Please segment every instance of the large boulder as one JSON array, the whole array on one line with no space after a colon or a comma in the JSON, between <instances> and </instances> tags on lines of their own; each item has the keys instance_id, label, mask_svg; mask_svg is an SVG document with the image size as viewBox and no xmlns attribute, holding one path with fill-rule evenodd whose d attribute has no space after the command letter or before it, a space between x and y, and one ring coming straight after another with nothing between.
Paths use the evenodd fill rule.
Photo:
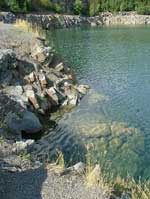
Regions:
<instances>
[{"instance_id":1,"label":"large boulder","mask_svg":"<svg viewBox=\"0 0 150 199\"><path fill-rule=\"evenodd\" d=\"M25 111L21 113L19 114L21 115L13 113L9 113L6 118L6 122L10 130L14 132L15 133L20 134L22 132L29 134L37 133L41 131L42 130L42 126L39 120L35 114L31 112L27 111Z\"/></svg>"}]
</instances>

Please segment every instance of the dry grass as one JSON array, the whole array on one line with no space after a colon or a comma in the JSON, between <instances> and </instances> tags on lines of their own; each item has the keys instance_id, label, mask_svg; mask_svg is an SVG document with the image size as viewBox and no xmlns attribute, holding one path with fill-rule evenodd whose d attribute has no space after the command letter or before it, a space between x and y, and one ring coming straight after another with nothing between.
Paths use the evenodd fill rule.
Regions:
<instances>
[{"instance_id":1,"label":"dry grass","mask_svg":"<svg viewBox=\"0 0 150 199\"><path fill-rule=\"evenodd\" d=\"M86 184L88 187L95 186L99 186L105 196L110 197L113 190L111 184L107 182L106 178L103 176L100 168L99 165L96 165L95 168L89 167L87 167L86 172Z\"/></svg>"},{"instance_id":2,"label":"dry grass","mask_svg":"<svg viewBox=\"0 0 150 199\"><path fill-rule=\"evenodd\" d=\"M138 199L150 199L150 182L149 180L144 182L140 181L136 182L132 177L128 177L127 179L124 179L119 176L115 177L111 174L107 174L102 170L101 169L99 165L96 165L94 169L93 164L93 155L91 155L91 151L94 146L88 145L86 146L87 150L86 165L87 169L86 170L86 185L91 186L99 186L103 193L109 197L114 199L119 198ZM108 164L105 164L102 160L102 164L106 166ZM104 160L105 158L105 153L104 155Z\"/></svg>"},{"instance_id":3,"label":"dry grass","mask_svg":"<svg viewBox=\"0 0 150 199\"><path fill-rule=\"evenodd\" d=\"M44 35L44 31L38 26L34 24L32 24L28 22L25 20L17 19L15 25L14 26L24 31L32 33L37 37L43 37Z\"/></svg>"},{"instance_id":4,"label":"dry grass","mask_svg":"<svg viewBox=\"0 0 150 199\"><path fill-rule=\"evenodd\" d=\"M61 172L62 174L65 168L64 156L62 152L58 150L57 151L57 158L55 162L53 163L51 163L47 164L47 169L50 171L54 171L56 174L61 175Z\"/></svg>"}]
</instances>

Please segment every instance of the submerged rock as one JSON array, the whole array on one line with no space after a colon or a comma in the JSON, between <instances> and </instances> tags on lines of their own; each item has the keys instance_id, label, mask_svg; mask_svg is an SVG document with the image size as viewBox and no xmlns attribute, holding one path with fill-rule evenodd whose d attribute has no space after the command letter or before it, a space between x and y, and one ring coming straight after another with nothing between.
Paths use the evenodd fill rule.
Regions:
<instances>
[{"instance_id":1,"label":"submerged rock","mask_svg":"<svg viewBox=\"0 0 150 199\"><path fill-rule=\"evenodd\" d=\"M111 123L99 123L101 122L94 123L90 122L85 124L77 122L76 124L74 123L77 132L79 132L81 137L86 141L87 145L88 156L91 157L92 164L96 164L98 161L100 165L103 165L103 169L109 172L110 170L116 175L120 175L124 177L128 175L132 176L136 176L139 170L143 170L141 165L143 160L144 148L144 135L139 129L132 127L125 123L117 122L116 121Z\"/></svg>"}]
</instances>

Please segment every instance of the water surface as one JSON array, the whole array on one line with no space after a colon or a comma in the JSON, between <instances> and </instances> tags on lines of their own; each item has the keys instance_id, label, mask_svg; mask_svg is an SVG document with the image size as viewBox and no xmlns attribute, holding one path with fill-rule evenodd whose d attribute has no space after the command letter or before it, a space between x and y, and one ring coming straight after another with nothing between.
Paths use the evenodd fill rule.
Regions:
<instances>
[{"instance_id":1,"label":"water surface","mask_svg":"<svg viewBox=\"0 0 150 199\"><path fill-rule=\"evenodd\" d=\"M71 157L80 160L89 158L89 152L93 156L89 159L94 163L100 163L103 168L109 171L113 171L114 174L119 174L123 176L131 175L135 177L142 176L147 179L150 178L150 27L104 27L102 28L80 28L65 30L57 30L48 33L49 40L53 42L57 51L68 61L75 72L80 83L86 84L90 85L91 89L86 97L82 101L79 106L75 108L72 112L66 115L59 123L53 135L49 135L46 139L49 144L53 140L54 145L50 148L58 147Z\"/></svg>"}]
</instances>

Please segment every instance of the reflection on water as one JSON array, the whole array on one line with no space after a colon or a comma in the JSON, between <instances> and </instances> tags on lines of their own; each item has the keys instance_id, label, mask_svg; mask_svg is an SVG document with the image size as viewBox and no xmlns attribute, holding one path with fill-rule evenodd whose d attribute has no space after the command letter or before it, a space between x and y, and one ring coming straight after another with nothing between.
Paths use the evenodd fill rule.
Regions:
<instances>
[{"instance_id":1,"label":"reflection on water","mask_svg":"<svg viewBox=\"0 0 150 199\"><path fill-rule=\"evenodd\" d=\"M150 89L150 58L149 54L150 50L150 27L110 27L108 28L78 29L62 30L58 30L48 33L49 41L53 41L59 53L70 62L80 82L91 85L91 90L78 107L68 114L59 122L55 132L49 134L45 140L49 149L51 146L51 151L57 147L61 147L65 149L66 153L70 152L72 157L76 154L84 158L83 145L88 146L93 158L93 162L99 162L106 168L113 169L113 172L125 176L130 175L137 176L142 175L145 179L150 178ZM42 146L41 151L48 147ZM72 154L75 149L77 153Z\"/></svg>"}]
</instances>

